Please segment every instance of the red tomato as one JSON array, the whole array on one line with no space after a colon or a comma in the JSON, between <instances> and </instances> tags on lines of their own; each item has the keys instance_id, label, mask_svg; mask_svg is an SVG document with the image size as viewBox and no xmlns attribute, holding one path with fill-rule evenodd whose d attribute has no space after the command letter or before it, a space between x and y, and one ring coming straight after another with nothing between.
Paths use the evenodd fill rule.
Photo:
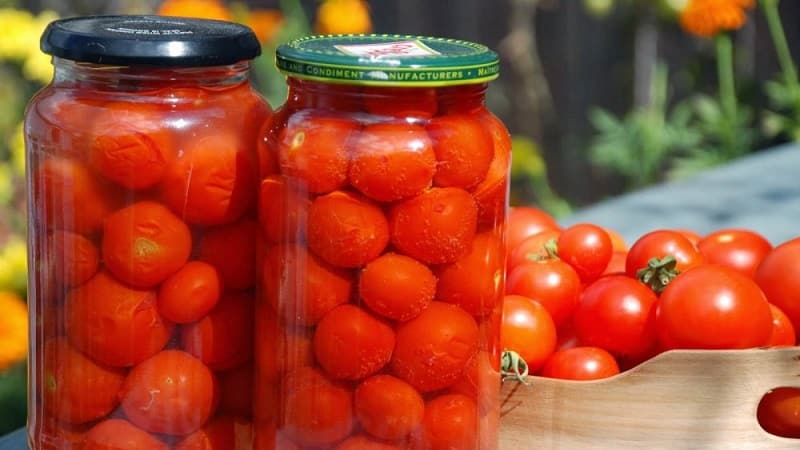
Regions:
<instances>
[{"instance_id":1,"label":"red tomato","mask_svg":"<svg viewBox=\"0 0 800 450\"><path fill-rule=\"evenodd\" d=\"M103 229L102 249L103 261L108 270L119 279L133 286L140 287L154 287L162 282L179 269L188 261L192 247L192 237L187 225L161 204L149 201L135 203L112 214L106 218Z\"/></svg>"},{"instance_id":2,"label":"red tomato","mask_svg":"<svg viewBox=\"0 0 800 450\"><path fill-rule=\"evenodd\" d=\"M523 240L540 232L548 230L561 230L561 228L554 218L545 212L537 208L531 207L518 206L510 209L507 224L507 245L509 249L515 249L519 247Z\"/></svg>"},{"instance_id":3,"label":"red tomato","mask_svg":"<svg viewBox=\"0 0 800 450\"><path fill-rule=\"evenodd\" d=\"M419 426L423 419L425 406L423 398L410 384L390 375L376 375L364 380L357 388L355 392L355 412L360 424L366 432L380 439L397 440L404 438Z\"/></svg>"},{"instance_id":4,"label":"red tomato","mask_svg":"<svg viewBox=\"0 0 800 450\"><path fill-rule=\"evenodd\" d=\"M772 347L781 346L794 346L797 341L795 330L790 320L786 314L774 305L770 304L773 326L770 340L768 346Z\"/></svg>"},{"instance_id":5,"label":"red tomato","mask_svg":"<svg viewBox=\"0 0 800 450\"><path fill-rule=\"evenodd\" d=\"M621 252L615 251L612 255L611 259L603 274L604 275L615 274L619 274L623 275L626 274L626 268L627 252Z\"/></svg>"},{"instance_id":6,"label":"red tomato","mask_svg":"<svg viewBox=\"0 0 800 450\"><path fill-rule=\"evenodd\" d=\"M184 326L181 333L181 344L186 351L199 359L213 370L225 370L233 368L247 361L252 357L253 339L253 319L254 307L252 294L241 292L228 292L223 294L216 306L204 317L200 321Z\"/></svg>"},{"instance_id":7,"label":"red tomato","mask_svg":"<svg viewBox=\"0 0 800 450\"><path fill-rule=\"evenodd\" d=\"M261 182L259 197L259 208L258 212L259 222L263 235L269 243L293 242L305 240L308 211L311 201L298 185L281 176L269 176Z\"/></svg>"},{"instance_id":8,"label":"red tomato","mask_svg":"<svg viewBox=\"0 0 800 450\"><path fill-rule=\"evenodd\" d=\"M766 431L772 434L788 438L800 438L800 388L790 387L780 387L770 391L762 398L757 411L757 417L760 424Z\"/></svg>"},{"instance_id":9,"label":"red tomato","mask_svg":"<svg viewBox=\"0 0 800 450\"><path fill-rule=\"evenodd\" d=\"M331 266L307 251L302 245L276 245L268 250L265 260L262 286L271 305L288 323L309 326L315 325L326 313L335 307L349 301L353 286L353 277L349 271Z\"/></svg>"},{"instance_id":10,"label":"red tomato","mask_svg":"<svg viewBox=\"0 0 800 450\"><path fill-rule=\"evenodd\" d=\"M182 439L174 446L174 450L236 450L249 447L252 441L252 425L247 421L238 417L230 416L219 416L212 419L200 429Z\"/></svg>"},{"instance_id":11,"label":"red tomato","mask_svg":"<svg viewBox=\"0 0 800 450\"><path fill-rule=\"evenodd\" d=\"M32 436L32 447L43 450L82 450L84 445L86 432L92 427L88 424L78 425L71 425L52 417L45 416L42 420L37 419L28 425L28 429Z\"/></svg>"},{"instance_id":12,"label":"red tomato","mask_svg":"<svg viewBox=\"0 0 800 450\"><path fill-rule=\"evenodd\" d=\"M61 337L46 341L43 347L43 401L46 411L60 420L73 424L84 423L98 419L110 413L118 405L118 394L124 381L125 373L122 369L116 369L101 365L88 358L69 344L65 338Z\"/></svg>"},{"instance_id":13,"label":"red tomato","mask_svg":"<svg viewBox=\"0 0 800 450\"><path fill-rule=\"evenodd\" d=\"M117 367L131 366L145 360L163 348L171 337L174 325L163 318L157 310L157 296L155 291L134 289L121 284L105 271L101 271L85 284L68 292L66 296L64 313L66 333L72 344L92 358L99 362Z\"/></svg>"},{"instance_id":14,"label":"red tomato","mask_svg":"<svg viewBox=\"0 0 800 450\"><path fill-rule=\"evenodd\" d=\"M662 348L667 349L685 348L690 349L740 349L764 346L769 342L772 331L772 315L766 298L755 282L732 269L716 265L709 264L699 266L682 273L672 280L662 293L656 311L658 332Z\"/></svg>"},{"instance_id":15,"label":"red tomato","mask_svg":"<svg viewBox=\"0 0 800 450\"><path fill-rule=\"evenodd\" d=\"M199 320L215 307L219 299L221 291L221 281L217 271L214 267L206 263L198 261L190 261L166 280L160 287L158 299L158 310L166 319L181 324L193 322Z\"/></svg>"},{"instance_id":16,"label":"red tomato","mask_svg":"<svg viewBox=\"0 0 800 450\"><path fill-rule=\"evenodd\" d=\"M406 447L400 443L393 443L377 439L364 434L357 434L349 437L337 445L333 450L404 450Z\"/></svg>"},{"instance_id":17,"label":"red tomato","mask_svg":"<svg viewBox=\"0 0 800 450\"><path fill-rule=\"evenodd\" d=\"M90 240L79 234L63 231L55 231L48 236L47 247L51 253L53 260L52 270L56 280L66 286L78 286L89 280L98 270L100 256L97 247Z\"/></svg>"},{"instance_id":18,"label":"red tomato","mask_svg":"<svg viewBox=\"0 0 800 450\"><path fill-rule=\"evenodd\" d=\"M147 431L172 435L184 435L199 429L212 415L217 397L217 385L213 374L203 363L186 352L175 350L165 350L133 368L126 379L120 395L123 410L128 419L133 423Z\"/></svg>"},{"instance_id":19,"label":"red tomato","mask_svg":"<svg viewBox=\"0 0 800 450\"><path fill-rule=\"evenodd\" d=\"M252 416L253 400L254 368L252 364L243 364L236 368L221 372L216 373L219 382L220 396L218 412L241 417L248 418Z\"/></svg>"},{"instance_id":20,"label":"red tomato","mask_svg":"<svg viewBox=\"0 0 800 450\"><path fill-rule=\"evenodd\" d=\"M415 318L396 326L396 344L390 365L392 373L410 384L421 393L430 392L448 387L457 381L472 356L478 350L479 333L478 326L473 317L455 305L435 301L430 304L428 308Z\"/></svg>"},{"instance_id":21,"label":"red tomato","mask_svg":"<svg viewBox=\"0 0 800 450\"><path fill-rule=\"evenodd\" d=\"M468 252L477 227L477 206L469 193L459 188L433 188L420 195L392 206L389 216L392 243L400 252L425 263L438 264L453 262Z\"/></svg>"},{"instance_id":22,"label":"red tomato","mask_svg":"<svg viewBox=\"0 0 800 450\"><path fill-rule=\"evenodd\" d=\"M517 266L508 276L506 283L506 294L516 294L535 300L545 308L551 316L555 325L559 327L568 321L577 304L581 291L581 282L576 272L569 264L557 259L544 259L537 261L531 261Z\"/></svg>"},{"instance_id":23,"label":"red tomato","mask_svg":"<svg viewBox=\"0 0 800 450\"><path fill-rule=\"evenodd\" d=\"M768 301L780 309L788 316L796 330L800 330L800 298L797 294L800 290L800 246L800 238L795 238L776 247L763 259L756 273L755 281L767 296Z\"/></svg>"},{"instance_id":24,"label":"red tomato","mask_svg":"<svg viewBox=\"0 0 800 450\"><path fill-rule=\"evenodd\" d=\"M517 266L533 261L549 258L549 254L544 245L551 241L556 242L561 233L561 230L545 230L526 238L516 247L509 247L509 253L506 264L507 269L507 273L511 273Z\"/></svg>"},{"instance_id":25,"label":"red tomato","mask_svg":"<svg viewBox=\"0 0 800 450\"><path fill-rule=\"evenodd\" d=\"M680 273L705 262L703 256L690 241L678 232L669 230L656 230L644 235L637 240L629 250L626 262L626 273L632 277L636 277L639 269L646 268L652 258L663 258L668 255L674 257L677 263L676 268Z\"/></svg>"},{"instance_id":26,"label":"red tomato","mask_svg":"<svg viewBox=\"0 0 800 450\"><path fill-rule=\"evenodd\" d=\"M277 433L274 422L270 421L264 421L260 423L255 422L254 431L253 450L303 450L296 444L290 440L282 433Z\"/></svg>"},{"instance_id":27,"label":"red tomato","mask_svg":"<svg viewBox=\"0 0 800 450\"><path fill-rule=\"evenodd\" d=\"M436 173L433 178L435 185L443 187L456 187L466 189L473 188L485 179L490 165L494 157L494 146L491 134L475 116L464 114L452 114L433 118L428 124L426 129L433 140L437 164Z\"/></svg>"},{"instance_id":28,"label":"red tomato","mask_svg":"<svg viewBox=\"0 0 800 450\"><path fill-rule=\"evenodd\" d=\"M772 249L772 245L761 235L752 231L743 229L725 229L717 231L706 236L697 243L697 247L708 263L723 265L738 271L744 275L753 278L760 263Z\"/></svg>"},{"instance_id":29,"label":"red tomato","mask_svg":"<svg viewBox=\"0 0 800 450\"><path fill-rule=\"evenodd\" d=\"M602 274L610 262L613 252L612 243L610 238L603 228L590 224L577 224L564 229L557 241L559 258L571 265L584 283L593 281Z\"/></svg>"},{"instance_id":30,"label":"red tomato","mask_svg":"<svg viewBox=\"0 0 800 450\"><path fill-rule=\"evenodd\" d=\"M360 275L359 282L359 293L366 306L376 313L387 318L400 321L405 321L417 316L424 310L435 297L437 279L428 267L412 258L395 253L389 252L377 258L365 266Z\"/></svg>"},{"instance_id":31,"label":"red tomato","mask_svg":"<svg viewBox=\"0 0 800 450\"><path fill-rule=\"evenodd\" d=\"M608 275L597 280L584 289L574 313L573 324L577 335L582 345L602 348L619 357L625 356L635 358L650 354L657 344L655 313L657 298L654 292L641 282L623 275Z\"/></svg>"},{"instance_id":32,"label":"red tomato","mask_svg":"<svg viewBox=\"0 0 800 450\"><path fill-rule=\"evenodd\" d=\"M359 380L380 370L389 362L395 345L395 335L391 326L355 305L345 304L337 307L327 313L317 325L313 343L317 360L328 376L334 379Z\"/></svg>"},{"instance_id":33,"label":"red tomato","mask_svg":"<svg viewBox=\"0 0 800 450\"><path fill-rule=\"evenodd\" d=\"M353 392L345 385L332 381L315 368L303 367L287 374L282 383L283 388L282 397L283 407L280 427L289 439L303 446L318 447L330 446L348 436L354 427L353 412Z\"/></svg>"},{"instance_id":34,"label":"red tomato","mask_svg":"<svg viewBox=\"0 0 800 450\"><path fill-rule=\"evenodd\" d=\"M569 320L557 329L557 334L558 340L557 342L556 351L579 347L580 343L575 330L572 320Z\"/></svg>"},{"instance_id":35,"label":"red tomato","mask_svg":"<svg viewBox=\"0 0 800 450\"><path fill-rule=\"evenodd\" d=\"M351 184L366 196L378 201L389 202L418 195L431 185L436 168L436 158L431 141L423 127L405 123L381 123L368 126L361 132L354 147L353 158L349 175Z\"/></svg>"},{"instance_id":36,"label":"red tomato","mask_svg":"<svg viewBox=\"0 0 800 450\"><path fill-rule=\"evenodd\" d=\"M479 119L484 127L490 132L493 142L493 158L485 178L472 191L479 210L479 224L493 226L504 218L507 202L508 184L512 148L510 134L501 121L485 108L481 108L478 114Z\"/></svg>"},{"instance_id":37,"label":"red tomato","mask_svg":"<svg viewBox=\"0 0 800 450\"><path fill-rule=\"evenodd\" d=\"M167 167L167 171L161 184L162 200L171 210L191 224L210 226L235 222L254 206L258 183L257 173L258 169L255 152L251 147L253 143L243 142L239 136L233 134L216 133L195 138L185 144L183 151L177 159Z\"/></svg>"},{"instance_id":38,"label":"red tomato","mask_svg":"<svg viewBox=\"0 0 800 450\"><path fill-rule=\"evenodd\" d=\"M246 219L235 223L212 229L206 230L200 240L198 251L198 259L212 265L217 271L225 288L229 290L242 290L252 288L255 284L256 271L255 264L255 243L258 226L255 221Z\"/></svg>"},{"instance_id":39,"label":"red tomato","mask_svg":"<svg viewBox=\"0 0 800 450\"><path fill-rule=\"evenodd\" d=\"M168 450L169 446L148 433L136 427L126 420L116 419L109 419L99 423L87 432L83 444L80 448L83 450L140 450L144 449L153 450Z\"/></svg>"},{"instance_id":40,"label":"red tomato","mask_svg":"<svg viewBox=\"0 0 800 450\"><path fill-rule=\"evenodd\" d=\"M501 333L501 345L504 350L512 350L519 354L526 362L531 373L536 372L545 362L553 352L557 343L556 328L547 310L537 301L519 295L506 295L503 302L503 319Z\"/></svg>"},{"instance_id":41,"label":"red tomato","mask_svg":"<svg viewBox=\"0 0 800 450\"><path fill-rule=\"evenodd\" d=\"M308 214L308 246L319 257L334 266L352 268L361 266L377 258L386 247L389 241L389 225L381 209L375 204L358 194L341 191L337 191L319 197L311 204Z\"/></svg>"},{"instance_id":42,"label":"red tomato","mask_svg":"<svg viewBox=\"0 0 800 450\"><path fill-rule=\"evenodd\" d=\"M269 305L259 304L256 309L255 348L256 377L260 380L265 380L270 383L258 382L259 386L276 382L277 377L287 371L300 367L311 366L315 365L315 359L313 345L313 329L309 328L291 325L284 326L278 323L278 319Z\"/></svg>"},{"instance_id":43,"label":"red tomato","mask_svg":"<svg viewBox=\"0 0 800 450\"><path fill-rule=\"evenodd\" d=\"M463 395L457 394L443 394L427 402L422 427L414 436L411 448L432 450L469 449L474 450L478 448L478 413L475 401Z\"/></svg>"},{"instance_id":44,"label":"red tomato","mask_svg":"<svg viewBox=\"0 0 800 450\"><path fill-rule=\"evenodd\" d=\"M437 89L429 88L388 87L364 87L362 95L365 109L371 114L396 118L405 120L414 119L426 119L434 116L438 110Z\"/></svg>"},{"instance_id":45,"label":"red tomato","mask_svg":"<svg viewBox=\"0 0 800 450\"><path fill-rule=\"evenodd\" d=\"M327 193L341 188L346 184L350 158L350 149L354 144L358 133L359 125L355 122L345 118L298 112L291 117L280 135L278 145L279 166L282 174L296 179L312 193Z\"/></svg>"},{"instance_id":46,"label":"red tomato","mask_svg":"<svg viewBox=\"0 0 800 450\"><path fill-rule=\"evenodd\" d=\"M363 87L358 85L338 84L292 79L288 79L290 93L286 105L291 106L290 110L295 109L316 109L340 112L342 111L357 112L363 111Z\"/></svg>"},{"instance_id":47,"label":"red tomato","mask_svg":"<svg viewBox=\"0 0 800 450\"><path fill-rule=\"evenodd\" d=\"M677 232L690 241L693 245L697 246L697 245L702 238L700 234L692 230L688 229L676 229L671 231Z\"/></svg>"},{"instance_id":48,"label":"red tomato","mask_svg":"<svg viewBox=\"0 0 800 450\"><path fill-rule=\"evenodd\" d=\"M621 252L628 252L629 248L624 238L616 231L607 227L602 227L608 235L611 240L614 253Z\"/></svg>"},{"instance_id":49,"label":"red tomato","mask_svg":"<svg viewBox=\"0 0 800 450\"><path fill-rule=\"evenodd\" d=\"M438 281L436 298L440 301L456 304L474 316L481 317L490 314L498 303L503 293L500 285L503 271L503 247L501 239L490 232L486 232L475 235L469 252L454 262L437 268Z\"/></svg>"},{"instance_id":50,"label":"red tomato","mask_svg":"<svg viewBox=\"0 0 800 450\"><path fill-rule=\"evenodd\" d=\"M557 351L547 360L540 374L545 377L575 380L595 380L614 376L620 372L618 365L613 355L603 349L595 347L577 347Z\"/></svg>"}]
</instances>

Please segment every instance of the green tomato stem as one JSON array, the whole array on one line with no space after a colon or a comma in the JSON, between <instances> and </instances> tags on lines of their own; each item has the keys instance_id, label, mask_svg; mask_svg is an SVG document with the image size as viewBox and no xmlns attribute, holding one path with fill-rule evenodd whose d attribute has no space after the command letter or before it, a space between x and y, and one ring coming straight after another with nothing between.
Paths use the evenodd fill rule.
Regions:
<instances>
[{"instance_id":1,"label":"green tomato stem","mask_svg":"<svg viewBox=\"0 0 800 450\"><path fill-rule=\"evenodd\" d=\"M504 350L501 357L501 373L503 382L510 381L516 381L526 385L530 384L529 383L526 378L529 373L529 367L523 358L517 353L511 350Z\"/></svg>"}]
</instances>

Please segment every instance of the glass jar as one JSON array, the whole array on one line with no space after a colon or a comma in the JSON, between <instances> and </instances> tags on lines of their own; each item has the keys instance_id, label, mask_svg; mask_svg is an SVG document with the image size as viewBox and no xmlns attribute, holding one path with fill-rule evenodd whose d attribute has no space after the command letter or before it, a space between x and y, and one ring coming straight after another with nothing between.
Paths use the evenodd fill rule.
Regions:
<instances>
[{"instance_id":1,"label":"glass jar","mask_svg":"<svg viewBox=\"0 0 800 450\"><path fill-rule=\"evenodd\" d=\"M498 447L499 409L499 330L505 255L505 229L511 144L507 129L483 104L487 83L498 75L498 56L483 46L449 39L375 35L371 36L317 36L288 43L277 50L277 65L288 76L289 98L267 124L260 152L259 237L258 258L261 275L256 304L256 384L254 418L256 449L347 449L382 448L446 450L490 450Z\"/></svg>"},{"instance_id":2,"label":"glass jar","mask_svg":"<svg viewBox=\"0 0 800 450\"><path fill-rule=\"evenodd\" d=\"M260 125L272 112L248 81L250 62L261 50L251 29L225 22L143 16L108 16L68 19L51 23L42 37L42 49L53 56L54 80L29 103L25 126L28 178L29 300L32 317L29 410L29 445L33 450L90 448L189 449L209 439L231 448L238 442L251 443L253 325L258 174L256 143Z\"/></svg>"}]
</instances>

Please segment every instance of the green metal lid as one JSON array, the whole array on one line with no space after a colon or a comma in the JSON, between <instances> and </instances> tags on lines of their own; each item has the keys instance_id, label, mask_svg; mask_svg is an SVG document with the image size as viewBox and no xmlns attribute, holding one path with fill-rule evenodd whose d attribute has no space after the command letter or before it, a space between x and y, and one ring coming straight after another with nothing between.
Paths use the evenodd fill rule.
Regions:
<instances>
[{"instance_id":1,"label":"green metal lid","mask_svg":"<svg viewBox=\"0 0 800 450\"><path fill-rule=\"evenodd\" d=\"M304 37L279 46L276 53L276 62L280 71L291 77L328 82L365 85L419 87L428 87L483 83L497 78L499 71L498 55L483 45L453 39L400 35L373 34L369 35L328 35Z\"/></svg>"}]
</instances>

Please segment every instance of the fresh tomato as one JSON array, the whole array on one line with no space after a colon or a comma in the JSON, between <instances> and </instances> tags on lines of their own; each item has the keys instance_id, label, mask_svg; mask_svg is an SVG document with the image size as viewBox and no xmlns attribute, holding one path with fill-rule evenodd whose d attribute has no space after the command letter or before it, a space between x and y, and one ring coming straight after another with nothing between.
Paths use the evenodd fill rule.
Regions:
<instances>
[{"instance_id":1,"label":"fresh tomato","mask_svg":"<svg viewBox=\"0 0 800 450\"><path fill-rule=\"evenodd\" d=\"M468 252L476 231L477 221L477 207L472 197L468 192L458 188L433 188L420 195L394 205L389 214L392 244L402 253L428 264L439 264L453 262Z\"/></svg>"},{"instance_id":2,"label":"fresh tomato","mask_svg":"<svg viewBox=\"0 0 800 450\"><path fill-rule=\"evenodd\" d=\"M126 379L120 395L122 408L127 418L136 425L150 432L174 435L184 435L199 429L212 415L217 398L217 382L213 374L203 363L186 352L175 350L165 350L133 368Z\"/></svg>"},{"instance_id":3,"label":"fresh tomato","mask_svg":"<svg viewBox=\"0 0 800 450\"><path fill-rule=\"evenodd\" d=\"M501 334L501 345L504 350L511 350L517 353L526 363L531 373L538 371L555 349L557 341L556 328L550 315L544 307L536 301L528 298L516 295L506 295L503 301L503 314Z\"/></svg>"},{"instance_id":4,"label":"fresh tomato","mask_svg":"<svg viewBox=\"0 0 800 450\"><path fill-rule=\"evenodd\" d=\"M55 231L48 236L47 246L50 256L53 260L51 269L57 282L67 286L78 286L89 280L98 270L100 257L98 249L93 242L82 235L66 231Z\"/></svg>"},{"instance_id":5,"label":"fresh tomato","mask_svg":"<svg viewBox=\"0 0 800 450\"><path fill-rule=\"evenodd\" d=\"M192 238L188 226L163 205L149 201L142 201L131 205L112 214L105 219L102 246L103 262L110 272L123 281L135 287L152 287L159 284L179 269L188 261L192 247Z\"/></svg>"},{"instance_id":6,"label":"fresh tomato","mask_svg":"<svg viewBox=\"0 0 800 450\"><path fill-rule=\"evenodd\" d=\"M434 179L435 185L443 187L457 187L465 189L473 188L485 179L491 163L494 157L494 148L491 134L475 116L466 114L452 114L433 118L427 125L427 130L433 141L437 164Z\"/></svg>"},{"instance_id":7,"label":"fresh tomato","mask_svg":"<svg viewBox=\"0 0 800 450\"><path fill-rule=\"evenodd\" d=\"M478 349L479 333L478 325L473 317L457 306L447 303L434 301L418 317L397 325L396 332L396 344L390 364L391 372L411 385L421 393L426 393L449 387L457 381L469 361Z\"/></svg>"},{"instance_id":8,"label":"fresh tomato","mask_svg":"<svg viewBox=\"0 0 800 450\"><path fill-rule=\"evenodd\" d=\"M398 378L388 375L374 375L360 383L355 392L355 412L360 424L366 432L380 439L397 440L404 438L417 428L422 422L425 407L423 398L412 386Z\"/></svg>"},{"instance_id":9,"label":"fresh tomato","mask_svg":"<svg viewBox=\"0 0 800 450\"><path fill-rule=\"evenodd\" d=\"M656 310L658 333L661 346L665 349L687 348L692 349L738 349L767 346L772 332L772 314L766 298L755 282L736 271L723 266L707 264L685 271L673 279L662 293Z\"/></svg>"},{"instance_id":10,"label":"fresh tomato","mask_svg":"<svg viewBox=\"0 0 800 450\"><path fill-rule=\"evenodd\" d=\"M208 263L216 269L222 281L224 288L230 290L242 290L252 288L255 284L256 273L255 260L255 243L258 227L257 223L253 220L246 219L235 223L206 230L200 239L198 251L198 259Z\"/></svg>"},{"instance_id":11,"label":"fresh tomato","mask_svg":"<svg viewBox=\"0 0 800 450\"><path fill-rule=\"evenodd\" d=\"M190 261L163 282L159 290L158 303L158 309L162 316L173 322L183 324L198 321L212 310L219 300L222 288L221 280L216 269L209 264L198 261Z\"/></svg>"},{"instance_id":12,"label":"fresh tomato","mask_svg":"<svg viewBox=\"0 0 800 450\"><path fill-rule=\"evenodd\" d=\"M620 252L624 252L626 253L629 249L629 247L622 235L616 231L610 228L606 227L602 227L603 229L608 235L611 240L614 253Z\"/></svg>"},{"instance_id":13,"label":"fresh tomato","mask_svg":"<svg viewBox=\"0 0 800 450\"><path fill-rule=\"evenodd\" d=\"M475 235L469 252L454 262L437 268L438 281L436 298L441 301L456 304L474 316L481 317L490 314L498 303L502 294L500 284L503 268L503 259L504 253L501 239L490 231Z\"/></svg>"},{"instance_id":14,"label":"fresh tomato","mask_svg":"<svg viewBox=\"0 0 800 450\"><path fill-rule=\"evenodd\" d=\"M422 126L403 123L379 123L366 127L359 135L355 145L349 175L351 184L366 196L378 201L389 202L411 197L418 195L431 185L436 169L436 158L431 140Z\"/></svg>"},{"instance_id":15,"label":"fresh tomato","mask_svg":"<svg viewBox=\"0 0 800 450\"><path fill-rule=\"evenodd\" d=\"M757 417L760 424L766 431L772 434L788 438L800 438L800 388L792 387L780 387L770 391L764 396L759 404L757 412Z\"/></svg>"},{"instance_id":16,"label":"fresh tomato","mask_svg":"<svg viewBox=\"0 0 800 450\"><path fill-rule=\"evenodd\" d=\"M626 262L626 273L632 277L636 277L639 269L648 268L648 264L653 257L661 259L667 256L673 257L677 262L676 267L677 271L682 272L705 262L703 256L691 242L678 232L669 230L656 230L642 236L630 247Z\"/></svg>"},{"instance_id":17,"label":"fresh tomato","mask_svg":"<svg viewBox=\"0 0 800 450\"><path fill-rule=\"evenodd\" d=\"M603 275L616 274L626 274L626 268L627 252L621 252L615 251L612 255L611 259L603 274Z\"/></svg>"},{"instance_id":18,"label":"fresh tomato","mask_svg":"<svg viewBox=\"0 0 800 450\"><path fill-rule=\"evenodd\" d=\"M533 261L549 258L550 256L546 246L550 242L556 242L561 233L561 230L544 230L525 239L516 247L509 247L509 253L506 264L507 273L510 273L519 265Z\"/></svg>"},{"instance_id":19,"label":"fresh tomato","mask_svg":"<svg viewBox=\"0 0 800 450\"><path fill-rule=\"evenodd\" d=\"M748 277L754 278L758 267L762 260L772 250L772 246L768 240L756 232L744 229L724 229L712 233L704 237L697 243L697 247L708 263L719 264L736 270Z\"/></svg>"},{"instance_id":20,"label":"fresh tomato","mask_svg":"<svg viewBox=\"0 0 800 450\"><path fill-rule=\"evenodd\" d=\"M693 245L697 246L702 237L699 233L690 229L675 229L671 231L677 232L690 241Z\"/></svg>"},{"instance_id":21,"label":"fresh tomato","mask_svg":"<svg viewBox=\"0 0 800 450\"><path fill-rule=\"evenodd\" d=\"M603 349L595 347L576 347L557 351L547 360L540 374L545 377L575 380L595 380L614 376L620 372L618 365L613 355Z\"/></svg>"},{"instance_id":22,"label":"fresh tomato","mask_svg":"<svg viewBox=\"0 0 800 450\"><path fill-rule=\"evenodd\" d=\"M327 313L317 325L313 343L317 361L331 379L360 380L381 370L389 361L395 346L395 333L390 325L361 308L351 304L345 304L337 307Z\"/></svg>"},{"instance_id":23,"label":"fresh tomato","mask_svg":"<svg viewBox=\"0 0 800 450\"><path fill-rule=\"evenodd\" d=\"M359 279L359 293L364 303L374 312L384 317L395 320L404 321L411 319L421 313L435 297L437 280L431 270L425 265L407 256L389 252L368 263L361 272Z\"/></svg>"},{"instance_id":24,"label":"fresh tomato","mask_svg":"<svg viewBox=\"0 0 800 450\"><path fill-rule=\"evenodd\" d=\"M558 327L568 321L577 304L581 291L581 282L576 272L569 264L557 259L544 259L537 261L530 261L516 267L508 276L506 283L506 294L515 294L530 298L541 304L550 314L554 323Z\"/></svg>"},{"instance_id":25,"label":"fresh tomato","mask_svg":"<svg viewBox=\"0 0 800 450\"><path fill-rule=\"evenodd\" d=\"M800 290L800 246L800 238L795 238L775 247L762 261L756 273L755 280L766 295L769 302L781 309L790 318L795 330L800 330L800 299L797 294Z\"/></svg>"},{"instance_id":26,"label":"fresh tomato","mask_svg":"<svg viewBox=\"0 0 800 450\"><path fill-rule=\"evenodd\" d=\"M510 209L507 224L507 245L509 249L515 249L519 247L523 240L540 232L548 230L561 230L560 226L555 219L545 212L537 208L533 207L518 206Z\"/></svg>"},{"instance_id":27,"label":"fresh tomato","mask_svg":"<svg viewBox=\"0 0 800 450\"><path fill-rule=\"evenodd\" d=\"M656 345L655 307L658 300L654 292L641 282L623 275L611 275L600 278L585 288L574 313L573 324L581 345L602 348L619 357L623 356L635 358L650 354Z\"/></svg>"},{"instance_id":28,"label":"fresh tomato","mask_svg":"<svg viewBox=\"0 0 800 450\"><path fill-rule=\"evenodd\" d=\"M386 247L389 241L389 224L380 207L359 194L342 191L335 191L317 198L311 205L308 214L308 246L318 256L333 266L349 268L359 267L377 258Z\"/></svg>"},{"instance_id":29,"label":"fresh tomato","mask_svg":"<svg viewBox=\"0 0 800 450\"><path fill-rule=\"evenodd\" d=\"M612 241L603 228L590 224L577 224L564 229L557 240L558 250L558 256L575 269L582 282L587 283L596 279L604 272L610 261L613 253Z\"/></svg>"},{"instance_id":30,"label":"fresh tomato","mask_svg":"<svg viewBox=\"0 0 800 450\"><path fill-rule=\"evenodd\" d=\"M105 271L100 271L93 278L83 285L68 292L66 296L64 313L66 333L73 345L98 362L117 367L124 367L134 365L154 355L166 345L172 334L174 325L162 317L157 308L157 295L155 291L134 289L120 283Z\"/></svg>"},{"instance_id":31,"label":"fresh tomato","mask_svg":"<svg viewBox=\"0 0 800 450\"><path fill-rule=\"evenodd\" d=\"M770 340L768 346L772 347L779 346L794 346L798 340L792 323L786 314L774 305L770 304L773 326Z\"/></svg>"},{"instance_id":32,"label":"fresh tomato","mask_svg":"<svg viewBox=\"0 0 800 450\"><path fill-rule=\"evenodd\" d=\"M169 446L152 435L131 424L130 422L120 419L109 419L99 423L87 432L83 443L80 449L85 450L139 450L143 449L154 450L168 450Z\"/></svg>"},{"instance_id":33,"label":"fresh tomato","mask_svg":"<svg viewBox=\"0 0 800 450\"><path fill-rule=\"evenodd\" d=\"M444 394L427 402L422 427L415 434L412 441L412 448L435 450L466 449L475 449L478 445L478 416L477 407L474 400L466 396L458 394Z\"/></svg>"},{"instance_id":34,"label":"fresh tomato","mask_svg":"<svg viewBox=\"0 0 800 450\"><path fill-rule=\"evenodd\" d=\"M67 423L78 424L89 422L100 418L110 413L118 405L118 394L124 381L125 373L122 369L113 368L96 363L70 345L66 338L60 337L45 342L43 349L44 366L43 371L43 403L48 413Z\"/></svg>"},{"instance_id":35,"label":"fresh tomato","mask_svg":"<svg viewBox=\"0 0 800 450\"><path fill-rule=\"evenodd\" d=\"M226 292L221 297L218 303L207 315L197 322L185 325L181 331L181 344L186 351L199 359L213 370L227 370L238 366L252 358L253 338L253 324L254 302L252 294L241 292Z\"/></svg>"}]
</instances>

